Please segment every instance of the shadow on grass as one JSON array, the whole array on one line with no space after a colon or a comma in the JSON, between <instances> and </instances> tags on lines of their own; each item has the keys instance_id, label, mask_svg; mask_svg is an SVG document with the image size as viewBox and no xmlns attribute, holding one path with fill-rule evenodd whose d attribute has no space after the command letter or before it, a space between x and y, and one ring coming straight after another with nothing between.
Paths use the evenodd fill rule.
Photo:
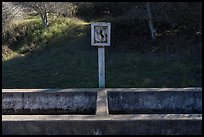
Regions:
<instances>
[{"instance_id":1,"label":"shadow on grass","mask_svg":"<svg viewBox=\"0 0 204 137\"><path fill-rule=\"evenodd\" d=\"M76 36L66 39L68 37L56 39L60 42L58 44L54 43L50 43L49 45L41 47L34 51L22 57L16 57L2 62L2 87L5 88L71 88L78 87L82 88L91 87L97 87L97 55L96 48L90 47L90 41L88 38L90 33L90 29L89 25L85 25L84 28L83 35L77 35L81 30L76 27L75 32Z\"/></svg>"}]
</instances>

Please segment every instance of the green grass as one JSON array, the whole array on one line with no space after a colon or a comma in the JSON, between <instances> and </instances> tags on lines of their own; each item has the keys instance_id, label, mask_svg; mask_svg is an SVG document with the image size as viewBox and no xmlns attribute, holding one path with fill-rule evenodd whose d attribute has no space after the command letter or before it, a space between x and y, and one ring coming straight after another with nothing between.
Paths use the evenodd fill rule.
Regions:
<instances>
[{"instance_id":1,"label":"green grass","mask_svg":"<svg viewBox=\"0 0 204 137\"><path fill-rule=\"evenodd\" d=\"M3 88L24 88L22 87L29 88L55 88L76 87L80 86L83 87L89 86L92 87L96 87L97 81L97 77L93 74L97 72L96 60L93 58L97 58L96 53L93 48L87 51L82 47L89 44L82 39L81 43L75 44L76 41L72 41L58 47L53 47L46 50L41 51L36 54L24 57L17 58L7 61L3 63L3 76L2 80Z\"/></svg>"},{"instance_id":2,"label":"green grass","mask_svg":"<svg viewBox=\"0 0 204 137\"><path fill-rule=\"evenodd\" d=\"M2 45L9 45L9 49L10 48L14 51L21 54L29 54L29 52L45 46L53 45L53 44L57 45L57 41L64 38L69 39L75 39L75 38L83 36L84 31L83 33L84 28L83 28L87 23L81 20L74 18L65 18L61 17L57 18L49 17L49 26L48 28L44 28L41 22L42 22L39 16L35 16L32 18L30 17L25 19L13 21L10 25L9 23L8 28L7 35L5 35Z\"/></svg>"},{"instance_id":3,"label":"green grass","mask_svg":"<svg viewBox=\"0 0 204 137\"><path fill-rule=\"evenodd\" d=\"M39 30L40 37L45 37L52 41L44 45L36 45L35 51L32 52L23 56L17 56L3 61L2 66L2 88L98 88L98 70L97 47L92 47L90 44L90 26L88 23L74 19L65 19L59 18L58 22L52 22L51 27L46 30ZM130 39L126 41L128 42L122 41L118 42L113 38L117 35L113 33L111 47L106 47L106 87L110 88L123 87L145 88L150 87L202 87L202 61L199 50L195 50L193 55L189 54L188 55L174 54L160 54L140 53L126 49L124 53L124 50L128 44L135 41ZM120 42L121 43L120 48L116 48ZM21 49L27 45L20 45ZM33 33L38 33L36 29ZM36 18L32 20L39 20Z\"/></svg>"},{"instance_id":4,"label":"green grass","mask_svg":"<svg viewBox=\"0 0 204 137\"><path fill-rule=\"evenodd\" d=\"M162 56L144 55L125 54L121 56L120 54L115 54L114 56L110 54L110 58L111 58L116 61L111 61L111 60L107 62L107 86L110 87L159 87L186 87L201 86L202 73L201 68L203 67L199 64L195 64L187 59L181 59L177 57Z\"/></svg>"},{"instance_id":5,"label":"green grass","mask_svg":"<svg viewBox=\"0 0 204 137\"><path fill-rule=\"evenodd\" d=\"M40 52L36 54L25 57L21 57L10 60L3 63L2 78L2 87L5 88L98 88L97 48L91 47L87 39L80 39L67 42L65 45ZM182 59L175 57L146 55L126 54L106 52L106 87L140 87L138 88L147 87L188 87L201 86L202 66L193 62L186 58Z\"/></svg>"}]
</instances>

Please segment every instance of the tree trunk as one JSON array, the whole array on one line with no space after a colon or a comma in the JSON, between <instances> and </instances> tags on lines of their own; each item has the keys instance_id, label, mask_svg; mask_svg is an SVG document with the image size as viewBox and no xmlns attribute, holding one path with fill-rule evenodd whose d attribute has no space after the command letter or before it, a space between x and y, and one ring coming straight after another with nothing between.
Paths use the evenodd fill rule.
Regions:
<instances>
[{"instance_id":1,"label":"tree trunk","mask_svg":"<svg viewBox=\"0 0 204 137\"><path fill-rule=\"evenodd\" d=\"M45 24L47 28L49 24L48 23L48 13L45 13Z\"/></svg>"},{"instance_id":2,"label":"tree trunk","mask_svg":"<svg viewBox=\"0 0 204 137\"><path fill-rule=\"evenodd\" d=\"M149 28L151 32L151 36L154 41L156 40L156 29L154 27L152 15L149 2L148 1L146 7L147 5L147 10L149 22Z\"/></svg>"},{"instance_id":3,"label":"tree trunk","mask_svg":"<svg viewBox=\"0 0 204 137\"><path fill-rule=\"evenodd\" d=\"M49 24L48 21L48 13L43 13L42 15L41 13L41 17L44 27L46 27L47 28Z\"/></svg>"}]
</instances>

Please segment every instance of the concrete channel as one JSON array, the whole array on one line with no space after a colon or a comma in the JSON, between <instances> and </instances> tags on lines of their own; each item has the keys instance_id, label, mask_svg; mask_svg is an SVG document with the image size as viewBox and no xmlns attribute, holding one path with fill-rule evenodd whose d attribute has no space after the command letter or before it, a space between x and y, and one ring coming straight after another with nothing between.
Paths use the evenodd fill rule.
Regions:
<instances>
[{"instance_id":1,"label":"concrete channel","mask_svg":"<svg viewBox=\"0 0 204 137\"><path fill-rule=\"evenodd\" d=\"M110 89L106 88L102 89L99 88L95 89L2 89L2 134L5 135L202 135L202 88L112 88Z\"/></svg>"}]
</instances>

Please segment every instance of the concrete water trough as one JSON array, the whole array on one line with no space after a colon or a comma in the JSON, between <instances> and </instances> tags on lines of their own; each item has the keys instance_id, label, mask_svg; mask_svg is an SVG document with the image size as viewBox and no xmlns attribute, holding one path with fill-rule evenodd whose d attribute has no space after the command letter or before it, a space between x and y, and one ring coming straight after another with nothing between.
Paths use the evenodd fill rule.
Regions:
<instances>
[{"instance_id":1,"label":"concrete water trough","mask_svg":"<svg viewBox=\"0 0 204 137\"><path fill-rule=\"evenodd\" d=\"M201 114L202 112L202 92L196 91L197 90L193 91L177 90L174 89L170 90L155 90L157 91L151 90L141 90L137 89L139 90L130 90L127 92L116 91L112 91L108 92L108 101L109 113L112 114Z\"/></svg>"},{"instance_id":2,"label":"concrete water trough","mask_svg":"<svg viewBox=\"0 0 204 137\"><path fill-rule=\"evenodd\" d=\"M96 108L96 100L97 92L84 91L70 90L43 89L33 90L14 90L6 89L8 90L3 90L2 103L2 114L23 114L21 115L30 114L82 114L95 114Z\"/></svg>"},{"instance_id":3,"label":"concrete water trough","mask_svg":"<svg viewBox=\"0 0 204 137\"><path fill-rule=\"evenodd\" d=\"M12 89L3 89L2 94L2 134L5 135L202 135L202 88L119 88L108 89L104 88L105 89L65 89L61 90L55 89L36 89L24 90L20 89L16 90Z\"/></svg>"}]
</instances>

